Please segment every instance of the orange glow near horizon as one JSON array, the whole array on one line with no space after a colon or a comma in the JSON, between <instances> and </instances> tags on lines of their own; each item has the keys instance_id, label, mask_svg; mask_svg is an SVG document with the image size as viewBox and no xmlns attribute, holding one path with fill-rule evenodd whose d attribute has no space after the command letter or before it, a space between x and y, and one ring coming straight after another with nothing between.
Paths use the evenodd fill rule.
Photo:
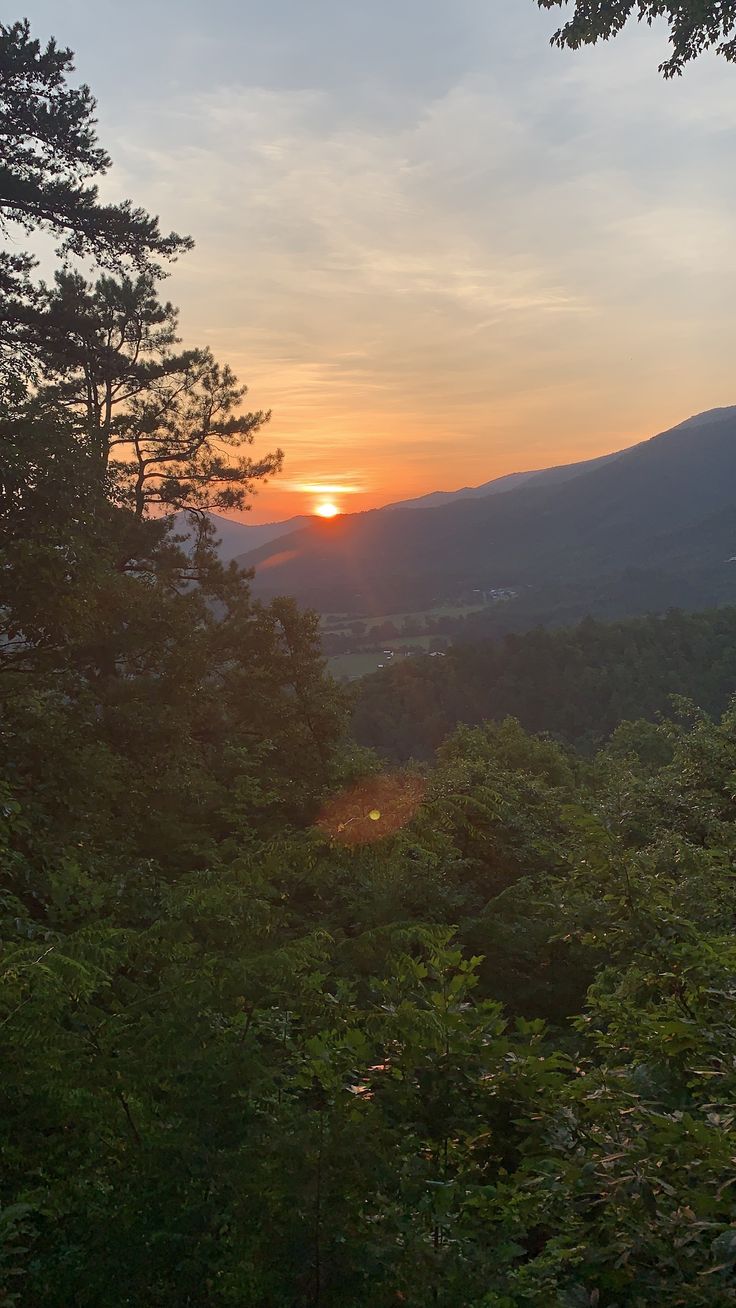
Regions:
<instances>
[{"instance_id":1,"label":"orange glow near horizon","mask_svg":"<svg viewBox=\"0 0 736 1308\"><path fill-rule=\"evenodd\" d=\"M440 490L450 492L466 486L478 486L500 476L582 461L627 448L681 421L681 414L708 407L702 397L675 399L661 414L647 408L634 423L629 415L606 415L606 426L593 419L583 405L563 431L558 410L547 413L537 401L515 411L498 407L482 438L468 428L451 440L446 430L427 424L420 430L406 422L401 430L393 413L385 424L379 446L375 433L382 415L369 412L375 427L368 429L364 412L351 419L349 437L344 434L348 424L342 411L332 430L326 413L322 413L319 431L301 427L295 418L283 423L278 442L286 449L288 475L275 477L258 487L247 514L233 512L223 515L250 525L287 521L296 515L320 517L326 524L340 516L364 513ZM327 504L339 511L331 517L323 511ZM536 427L544 428L544 440L535 436ZM273 408L280 402L277 387Z\"/></svg>"},{"instance_id":2,"label":"orange glow near horizon","mask_svg":"<svg viewBox=\"0 0 736 1308\"><path fill-rule=\"evenodd\" d=\"M314 511L316 515L326 519L330 519L338 516L341 512L340 508L332 502L324 502L316 506Z\"/></svg>"}]
</instances>

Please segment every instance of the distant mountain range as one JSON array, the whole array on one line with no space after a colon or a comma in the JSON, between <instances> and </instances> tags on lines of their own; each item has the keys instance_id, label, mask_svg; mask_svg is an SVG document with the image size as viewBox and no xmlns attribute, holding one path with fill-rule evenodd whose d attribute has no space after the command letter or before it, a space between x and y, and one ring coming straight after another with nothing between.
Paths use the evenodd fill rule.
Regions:
<instances>
[{"instance_id":1,"label":"distant mountain range","mask_svg":"<svg viewBox=\"0 0 736 1308\"><path fill-rule=\"evenodd\" d=\"M582 472L593 468L617 457L615 453L577 463L557 466L547 469L512 473L501 476L476 487L466 487L453 492L438 491L416 498L391 504L385 507L390 509L405 508L432 508L444 505L460 499L480 499L503 493L531 483L537 484L558 484L576 477Z\"/></svg>"},{"instance_id":2,"label":"distant mountain range","mask_svg":"<svg viewBox=\"0 0 736 1308\"><path fill-rule=\"evenodd\" d=\"M254 524L232 520L212 512L210 518L219 538L218 553L224 562L228 562L286 535L313 526L316 520L313 515L298 515L286 520L264 524ZM374 512L411 507L434 507L460 499L479 498L500 493L533 479L566 480L582 470L616 457L615 453L581 463L540 470L520 472L504 475L477 487L467 487L454 491L438 491L419 497L390 504ZM183 534L188 536L189 532L183 515L178 515L175 527Z\"/></svg>"},{"instance_id":3,"label":"distant mountain range","mask_svg":"<svg viewBox=\"0 0 736 1308\"><path fill-rule=\"evenodd\" d=\"M526 596L573 588L595 595L633 575L641 592L642 575L666 578L667 602L692 605L692 597L702 594L704 604L736 599L736 564L726 561L736 554L736 406L701 413L676 427L624 451L580 463L499 478L480 487L440 493L361 514L346 514L330 521L296 519L262 528L227 524L247 533L248 549L234 556L245 567L255 567L255 591L262 595L288 594L323 611L384 613L412 607L419 608L468 592L513 586Z\"/></svg>"},{"instance_id":4,"label":"distant mountain range","mask_svg":"<svg viewBox=\"0 0 736 1308\"><path fill-rule=\"evenodd\" d=\"M209 516L218 538L218 553L223 562L228 562L245 553L256 549L285 534L299 530L308 526L313 522L313 517L306 515L300 515L284 521L265 524L253 524L241 522L211 512ZM178 514L174 520L175 530L187 539L191 533L184 514Z\"/></svg>"}]
</instances>

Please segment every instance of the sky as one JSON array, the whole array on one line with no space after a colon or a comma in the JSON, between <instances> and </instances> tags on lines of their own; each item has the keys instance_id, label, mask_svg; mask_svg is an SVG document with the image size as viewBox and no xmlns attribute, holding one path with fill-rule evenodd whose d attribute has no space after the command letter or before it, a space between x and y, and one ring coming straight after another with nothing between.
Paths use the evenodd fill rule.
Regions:
<instances>
[{"instance_id":1,"label":"sky","mask_svg":"<svg viewBox=\"0 0 736 1308\"><path fill-rule=\"evenodd\" d=\"M617 41L573 53L549 47L560 12L541 12L531 0L173 0L27 0L23 10L36 32L75 49L78 74L97 95L100 138L115 162L103 185L106 198L130 197L197 244L174 268L164 292L179 305L185 343L207 346L249 386L248 405L273 411L255 451L280 446L286 453L284 473L256 495L249 520L263 523L310 511L326 499L351 512L434 490L476 485L508 472L582 459L633 444L704 409L736 402L733 361L736 290L736 67L705 55L678 81L664 82L656 68L667 53L666 31L632 26Z\"/></svg>"}]
</instances>

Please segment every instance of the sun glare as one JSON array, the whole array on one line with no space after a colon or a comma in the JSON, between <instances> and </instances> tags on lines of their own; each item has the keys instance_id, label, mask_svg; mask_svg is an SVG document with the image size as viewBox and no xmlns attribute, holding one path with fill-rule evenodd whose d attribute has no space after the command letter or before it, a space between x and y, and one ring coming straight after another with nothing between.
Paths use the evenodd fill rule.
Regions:
<instances>
[{"instance_id":1,"label":"sun glare","mask_svg":"<svg viewBox=\"0 0 736 1308\"><path fill-rule=\"evenodd\" d=\"M329 519L339 515L340 514L340 510L338 506L332 502L323 502L325 503L318 504L315 509L315 514L323 518Z\"/></svg>"}]
</instances>

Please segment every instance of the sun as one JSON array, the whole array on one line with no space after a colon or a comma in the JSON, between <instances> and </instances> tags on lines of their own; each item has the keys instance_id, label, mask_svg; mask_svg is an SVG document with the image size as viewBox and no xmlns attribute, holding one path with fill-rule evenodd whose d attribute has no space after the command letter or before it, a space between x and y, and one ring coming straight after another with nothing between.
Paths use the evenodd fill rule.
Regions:
<instances>
[{"instance_id":1,"label":"sun","mask_svg":"<svg viewBox=\"0 0 736 1308\"><path fill-rule=\"evenodd\" d=\"M329 519L339 515L341 511L337 505L332 502L323 502L316 506L315 510L315 514L323 518Z\"/></svg>"}]
</instances>

